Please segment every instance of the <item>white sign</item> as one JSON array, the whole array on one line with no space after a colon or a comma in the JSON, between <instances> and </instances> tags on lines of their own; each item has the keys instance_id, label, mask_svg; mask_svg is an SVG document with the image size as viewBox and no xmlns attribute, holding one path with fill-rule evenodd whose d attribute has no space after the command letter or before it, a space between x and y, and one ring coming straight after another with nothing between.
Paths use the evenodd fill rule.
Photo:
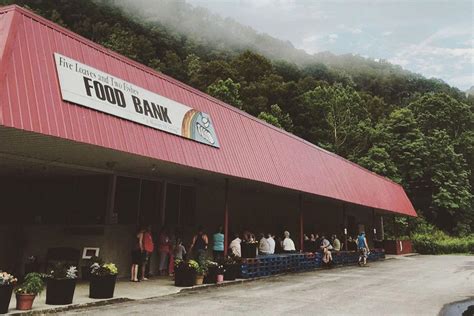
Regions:
<instances>
[{"instance_id":1,"label":"white sign","mask_svg":"<svg viewBox=\"0 0 474 316\"><path fill-rule=\"evenodd\" d=\"M142 88L116 77L54 52L57 71L63 100L78 104L128 120L216 147L219 145L211 119L208 115L165 97Z\"/></svg>"}]
</instances>

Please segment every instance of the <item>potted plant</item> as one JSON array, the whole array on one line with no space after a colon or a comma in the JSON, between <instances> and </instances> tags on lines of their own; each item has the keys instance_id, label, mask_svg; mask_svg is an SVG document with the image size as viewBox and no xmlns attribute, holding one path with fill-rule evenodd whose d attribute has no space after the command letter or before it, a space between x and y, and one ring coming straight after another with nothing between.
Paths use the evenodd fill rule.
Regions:
<instances>
[{"instance_id":1,"label":"potted plant","mask_svg":"<svg viewBox=\"0 0 474 316\"><path fill-rule=\"evenodd\" d=\"M46 292L46 304L53 305L66 305L72 303L75 290L78 273L76 266L68 266L63 263L59 263L54 266L53 270L47 276L46 285L47 283Z\"/></svg>"},{"instance_id":2,"label":"potted plant","mask_svg":"<svg viewBox=\"0 0 474 316\"><path fill-rule=\"evenodd\" d=\"M225 270L224 266L222 264L218 264L216 271L216 283L220 283L224 282L224 278Z\"/></svg>"},{"instance_id":3,"label":"potted plant","mask_svg":"<svg viewBox=\"0 0 474 316\"><path fill-rule=\"evenodd\" d=\"M8 273L0 271L0 314L4 314L8 312L10 302L14 285L16 284L17 280L14 276Z\"/></svg>"},{"instance_id":4,"label":"potted plant","mask_svg":"<svg viewBox=\"0 0 474 316\"><path fill-rule=\"evenodd\" d=\"M23 282L15 291L17 304L16 305L17 310L31 310L33 302L36 296L42 292L45 286L42 275L36 272L32 272L27 274Z\"/></svg>"},{"instance_id":5,"label":"potted plant","mask_svg":"<svg viewBox=\"0 0 474 316\"><path fill-rule=\"evenodd\" d=\"M225 258L223 263L224 267L224 280L235 280L240 275L241 263L241 259L237 257L229 257Z\"/></svg>"},{"instance_id":6,"label":"potted plant","mask_svg":"<svg viewBox=\"0 0 474 316\"><path fill-rule=\"evenodd\" d=\"M91 266L93 263L97 263L101 264L103 263L100 258L96 256L92 256L91 258L83 260L84 264L85 265L81 266L81 279L85 281L89 281L90 279Z\"/></svg>"},{"instance_id":7,"label":"potted plant","mask_svg":"<svg viewBox=\"0 0 474 316\"><path fill-rule=\"evenodd\" d=\"M193 260L189 260L189 265L194 271L195 269L195 280L194 284L197 285L202 285L204 280L204 277L207 273L207 266L205 262L205 261L198 263L197 261Z\"/></svg>"},{"instance_id":8,"label":"potted plant","mask_svg":"<svg viewBox=\"0 0 474 316\"><path fill-rule=\"evenodd\" d=\"M105 299L114 297L113 296L116 282L116 278L118 273L118 269L114 263L107 263L101 264L96 262L91 265L90 285L89 292L89 298Z\"/></svg>"},{"instance_id":9,"label":"potted plant","mask_svg":"<svg viewBox=\"0 0 474 316\"><path fill-rule=\"evenodd\" d=\"M194 268L194 264L190 264L190 261L185 261L177 259L176 261L175 259L175 286L193 286L195 282L196 274L196 272Z\"/></svg>"},{"instance_id":10,"label":"potted plant","mask_svg":"<svg viewBox=\"0 0 474 316\"><path fill-rule=\"evenodd\" d=\"M204 278L204 283L207 284L219 283L223 282L224 278L224 266L220 263L208 260L206 263L207 267L207 272Z\"/></svg>"}]
</instances>

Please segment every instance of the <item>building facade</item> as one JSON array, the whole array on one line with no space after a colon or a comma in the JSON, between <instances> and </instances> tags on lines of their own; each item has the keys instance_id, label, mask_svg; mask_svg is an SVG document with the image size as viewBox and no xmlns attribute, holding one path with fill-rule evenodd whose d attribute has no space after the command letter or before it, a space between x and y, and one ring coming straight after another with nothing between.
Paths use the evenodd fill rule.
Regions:
<instances>
[{"instance_id":1,"label":"building facade","mask_svg":"<svg viewBox=\"0 0 474 316\"><path fill-rule=\"evenodd\" d=\"M139 224L152 224L155 231L164 226L183 235L186 244L198 225L203 225L209 233L222 224L228 237L232 231L275 232L290 230L297 244L302 244L302 232L321 232L353 235L362 230L381 234L380 217L385 214L416 216L415 210L401 186L340 157L270 125L184 84L113 52L20 7L9 6L0 8L0 190L1 200L0 247L8 249L12 255L0 257L0 266L20 267L30 255L44 258L48 249L53 247L100 248L100 256L117 263L124 274L128 268L134 233Z\"/></svg>"}]
</instances>

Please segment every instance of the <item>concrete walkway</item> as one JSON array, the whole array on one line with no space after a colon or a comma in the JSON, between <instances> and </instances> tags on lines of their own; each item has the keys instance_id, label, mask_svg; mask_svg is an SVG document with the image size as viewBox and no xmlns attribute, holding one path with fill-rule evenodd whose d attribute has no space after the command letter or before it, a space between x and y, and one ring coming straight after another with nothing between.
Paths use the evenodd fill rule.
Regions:
<instances>
[{"instance_id":1,"label":"concrete walkway","mask_svg":"<svg viewBox=\"0 0 474 316\"><path fill-rule=\"evenodd\" d=\"M174 281L169 277L159 277L137 283L126 280L119 280L116 285L114 296L112 299L93 299L89 298L89 282L79 282L76 286L74 297L73 304L69 305L46 305L46 291L35 299L32 312L46 312L61 311L73 308L98 305L103 305L133 300L138 300L164 296L178 293L184 289L191 289L196 287L183 288L174 286ZM15 309L16 305L16 300L14 294L10 303L9 314L18 314L22 312ZM201 287L209 286L208 284Z\"/></svg>"}]
</instances>

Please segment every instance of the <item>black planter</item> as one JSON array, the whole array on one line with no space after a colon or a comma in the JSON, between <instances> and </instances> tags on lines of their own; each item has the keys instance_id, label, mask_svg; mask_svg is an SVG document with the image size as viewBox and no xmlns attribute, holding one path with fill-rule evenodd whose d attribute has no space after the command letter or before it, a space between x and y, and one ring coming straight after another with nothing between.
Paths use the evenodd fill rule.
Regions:
<instances>
[{"instance_id":1,"label":"black planter","mask_svg":"<svg viewBox=\"0 0 474 316\"><path fill-rule=\"evenodd\" d=\"M12 295L13 287L12 285L2 285L4 286L0 286L0 314L4 314L8 313L9 306Z\"/></svg>"},{"instance_id":2,"label":"black planter","mask_svg":"<svg viewBox=\"0 0 474 316\"><path fill-rule=\"evenodd\" d=\"M72 304L76 283L76 279L47 279L46 298L46 304L51 305L65 305Z\"/></svg>"},{"instance_id":3,"label":"black planter","mask_svg":"<svg viewBox=\"0 0 474 316\"><path fill-rule=\"evenodd\" d=\"M116 281L116 275L110 275L102 276L90 275L90 282L89 297L92 298L100 299L113 298L114 292Z\"/></svg>"},{"instance_id":4,"label":"black planter","mask_svg":"<svg viewBox=\"0 0 474 316\"><path fill-rule=\"evenodd\" d=\"M210 266L208 269L208 273L207 274L204 278L204 283L207 284L213 284L217 282L218 267L214 266Z\"/></svg>"},{"instance_id":5,"label":"black planter","mask_svg":"<svg viewBox=\"0 0 474 316\"><path fill-rule=\"evenodd\" d=\"M196 276L196 272L192 269L181 269L183 268L175 270L175 286L185 287L192 286L194 285Z\"/></svg>"},{"instance_id":6,"label":"black planter","mask_svg":"<svg viewBox=\"0 0 474 316\"><path fill-rule=\"evenodd\" d=\"M240 264L227 264L225 265L224 280L235 280L240 274Z\"/></svg>"},{"instance_id":7,"label":"black planter","mask_svg":"<svg viewBox=\"0 0 474 316\"><path fill-rule=\"evenodd\" d=\"M241 245L241 254L242 258L254 258L256 257L257 247L258 243L248 243L242 242Z\"/></svg>"}]
</instances>

